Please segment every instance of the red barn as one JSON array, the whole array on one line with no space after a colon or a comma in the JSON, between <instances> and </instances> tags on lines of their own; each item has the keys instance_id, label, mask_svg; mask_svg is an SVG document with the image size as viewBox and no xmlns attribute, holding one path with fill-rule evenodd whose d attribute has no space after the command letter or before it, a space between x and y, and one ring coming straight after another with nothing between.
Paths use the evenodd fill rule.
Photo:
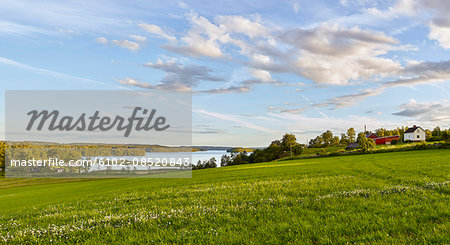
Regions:
<instances>
[{"instance_id":1,"label":"red barn","mask_svg":"<svg viewBox=\"0 0 450 245\"><path fill-rule=\"evenodd\" d=\"M366 137L369 138L373 139L375 141L376 145L382 145L391 144L391 141L395 140L399 141L400 137L396 135L394 136L380 137L377 135L373 133L369 134L366 134Z\"/></svg>"},{"instance_id":2,"label":"red barn","mask_svg":"<svg viewBox=\"0 0 450 245\"><path fill-rule=\"evenodd\" d=\"M366 134L366 137L369 138L376 140L374 139L379 138L381 138L379 136L373 133L369 134Z\"/></svg>"}]
</instances>

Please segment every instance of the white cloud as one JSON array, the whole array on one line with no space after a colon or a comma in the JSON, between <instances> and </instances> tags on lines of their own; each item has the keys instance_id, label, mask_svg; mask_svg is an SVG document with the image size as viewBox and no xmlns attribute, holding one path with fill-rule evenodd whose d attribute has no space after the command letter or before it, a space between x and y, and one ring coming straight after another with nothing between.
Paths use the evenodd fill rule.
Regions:
<instances>
[{"instance_id":1,"label":"white cloud","mask_svg":"<svg viewBox=\"0 0 450 245\"><path fill-rule=\"evenodd\" d=\"M255 21L245 18L241 16L219 16L215 18L215 22L219 24L220 27L228 33L238 33L243 34L251 38L265 37L269 34L269 30L259 22L260 22L259 16L255 16Z\"/></svg>"},{"instance_id":2,"label":"white cloud","mask_svg":"<svg viewBox=\"0 0 450 245\"><path fill-rule=\"evenodd\" d=\"M360 101L367 97L374 96L382 93L384 90L383 88L379 88L377 89L366 89L357 93L344 95L332 98L323 103L318 103L313 105L316 106L326 106L331 108L332 109L337 109L349 106L355 105Z\"/></svg>"},{"instance_id":3,"label":"white cloud","mask_svg":"<svg viewBox=\"0 0 450 245\"><path fill-rule=\"evenodd\" d=\"M264 70L257 69L251 68L250 71L251 75L255 77L257 79L261 80L263 82L273 82L274 80L269 72Z\"/></svg>"},{"instance_id":4,"label":"white cloud","mask_svg":"<svg viewBox=\"0 0 450 245\"><path fill-rule=\"evenodd\" d=\"M419 62L413 61L408 63L408 65L399 72L402 77L395 80L389 81L383 83L375 89L366 89L357 93L349 94L329 99L325 102L315 104L315 106L324 106L331 107L331 109L335 109L355 105L360 101L368 97L379 95L389 88L403 86L412 86L420 84L428 84L449 81L450 79L450 61L432 62Z\"/></svg>"},{"instance_id":5,"label":"white cloud","mask_svg":"<svg viewBox=\"0 0 450 245\"><path fill-rule=\"evenodd\" d=\"M224 46L229 45L232 47L236 47L241 54L249 54L249 49L253 46L249 44L247 39L253 39L258 40L268 38L270 31L260 21L259 16L253 14L252 19L239 16L217 16L214 20L214 24L206 18L193 13L186 15L191 25L191 27L187 33L180 38L181 43L167 45L164 47L170 51L194 57L229 58L224 52Z\"/></svg>"},{"instance_id":6,"label":"white cloud","mask_svg":"<svg viewBox=\"0 0 450 245\"><path fill-rule=\"evenodd\" d=\"M125 79L120 79L118 80L120 84L128 86L132 86L147 89L156 89L164 91L186 92L192 92L191 87L188 86L184 84L178 83L161 83L154 85L149 83L141 82L140 80L132 78L123 78Z\"/></svg>"},{"instance_id":7,"label":"white cloud","mask_svg":"<svg viewBox=\"0 0 450 245\"><path fill-rule=\"evenodd\" d=\"M362 30L356 27L349 29L333 25L324 24L312 29L297 29L285 31L280 37L281 40L299 49L295 61L291 61L290 69L299 74L321 84L347 84L350 80L367 79L373 79L387 76L391 76L400 70L401 66L399 63L391 59L380 57L388 52L400 48L395 46L399 42L381 32Z\"/></svg>"},{"instance_id":8,"label":"white cloud","mask_svg":"<svg viewBox=\"0 0 450 245\"><path fill-rule=\"evenodd\" d=\"M7 21L0 20L0 34L11 35L30 35L37 34L46 35L57 34L53 31L47 30L40 27L39 27L28 25Z\"/></svg>"},{"instance_id":9,"label":"white cloud","mask_svg":"<svg viewBox=\"0 0 450 245\"><path fill-rule=\"evenodd\" d=\"M159 59L153 63L150 62L143 65L147 67L163 71L165 74L163 78L155 84L142 82L138 79L130 78L120 79L119 82L124 85L133 86L150 89L171 90L182 92L191 92L201 81L220 82L224 80L224 78L213 74L213 70L205 66L193 65L186 65L179 63L174 59L170 59L165 61Z\"/></svg>"},{"instance_id":10,"label":"white cloud","mask_svg":"<svg viewBox=\"0 0 450 245\"><path fill-rule=\"evenodd\" d=\"M393 115L401 116L410 118L414 118L420 121L441 123L445 123L450 124L450 103L440 102L427 102L419 103L412 99L409 103L406 103L399 106L400 110L399 112L393 113Z\"/></svg>"},{"instance_id":11,"label":"white cloud","mask_svg":"<svg viewBox=\"0 0 450 245\"><path fill-rule=\"evenodd\" d=\"M106 44L108 43L108 40L104 37L99 37L94 40L99 43Z\"/></svg>"},{"instance_id":12,"label":"white cloud","mask_svg":"<svg viewBox=\"0 0 450 245\"><path fill-rule=\"evenodd\" d=\"M151 24L141 23L137 25L142 28L148 32L152 34L154 34L158 36L168 40L172 42L177 40L176 39L174 36L168 34L162 30L159 26Z\"/></svg>"},{"instance_id":13,"label":"white cloud","mask_svg":"<svg viewBox=\"0 0 450 245\"><path fill-rule=\"evenodd\" d=\"M39 74L53 77L66 80L73 80L78 82L96 84L110 87L123 88L123 87L113 85L103 82L91 79L80 77L75 76L59 72L53 71L24 64L10 59L2 57L0 57L0 64L16 67L21 69Z\"/></svg>"},{"instance_id":14,"label":"white cloud","mask_svg":"<svg viewBox=\"0 0 450 245\"><path fill-rule=\"evenodd\" d=\"M384 11L374 8L367 9L367 12L375 16L386 19L393 19L406 16L419 20L428 26L430 30L429 31L428 38L432 40L436 40L440 46L446 49L450 49L450 5L448 4L448 0L398 0L396 4Z\"/></svg>"},{"instance_id":15,"label":"white cloud","mask_svg":"<svg viewBox=\"0 0 450 245\"><path fill-rule=\"evenodd\" d=\"M135 40L140 43L145 43L147 40L147 38L143 36L137 35L130 35L130 39L131 38Z\"/></svg>"},{"instance_id":16,"label":"white cloud","mask_svg":"<svg viewBox=\"0 0 450 245\"><path fill-rule=\"evenodd\" d=\"M440 46L446 49L450 49L450 25L446 26L442 26L432 23L431 22L429 26L430 30L428 37L431 39L437 40Z\"/></svg>"},{"instance_id":17,"label":"white cloud","mask_svg":"<svg viewBox=\"0 0 450 245\"><path fill-rule=\"evenodd\" d=\"M204 17L191 12L186 17L190 24L190 28L176 41L162 46L170 51L197 58L204 57L234 59L233 51L237 51L249 60L248 65L253 76L262 81L273 80L270 73L289 73L308 78L319 84L343 85L363 79L368 80L378 80L382 78L395 76L402 67L397 61L382 56L393 50L403 50L410 47L399 45L397 40L379 31L364 30L357 27L351 28L345 28L337 25L323 24L316 27L307 29L297 28L284 30L278 27L268 27L264 25L257 15L247 18L240 16L216 16L213 23ZM140 25L147 25L150 32L155 33L161 36L167 35L158 26L145 24Z\"/></svg>"},{"instance_id":18,"label":"white cloud","mask_svg":"<svg viewBox=\"0 0 450 245\"><path fill-rule=\"evenodd\" d=\"M105 44L111 44L117 46L118 46L134 51L138 50L140 48L140 44L139 43L127 40L116 40L108 41L108 39L104 37L99 37L94 40L98 43Z\"/></svg>"},{"instance_id":19,"label":"white cloud","mask_svg":"<svg viewBox=\"0 0 450 245\"><path fill-rule=\"evenodd\" d=\"M293 9L295 13L298 13L300 8L300 4L297 2L293 2L292 5Z\"/></svg>"},{"instance_id":20,"label":"white cloud","mask_svg":"<svg viewBox=\"0 0 450 245\"><path fill-rule=\"evenodd\" d=\"M112 40L111 42L115 45L128 49L134 51L139 49L140 47L141 46L137 43L132 41L126 40Z\"/></svg>"}]
</instances>

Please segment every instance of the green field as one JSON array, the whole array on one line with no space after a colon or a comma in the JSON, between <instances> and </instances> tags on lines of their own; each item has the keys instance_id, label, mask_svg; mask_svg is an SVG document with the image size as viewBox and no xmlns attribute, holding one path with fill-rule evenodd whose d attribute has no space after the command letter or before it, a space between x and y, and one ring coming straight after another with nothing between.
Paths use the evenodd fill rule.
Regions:
<instances>
[{"instance_id":1,"label":"green field","mask_svg":"<svg viewBox=\"0 0 450 245\"><path fill-rule=\"evenodd\" d=\"M305 159L233 166L193 171L193 179L109 179L84 181L57 179L38 180L0 179L0 242L25 243L71 242L84 243L232 243L320 243L429 243L450 244L450 193L449 184L450 150L443 149Z\"/></svg>"}]
</instances>

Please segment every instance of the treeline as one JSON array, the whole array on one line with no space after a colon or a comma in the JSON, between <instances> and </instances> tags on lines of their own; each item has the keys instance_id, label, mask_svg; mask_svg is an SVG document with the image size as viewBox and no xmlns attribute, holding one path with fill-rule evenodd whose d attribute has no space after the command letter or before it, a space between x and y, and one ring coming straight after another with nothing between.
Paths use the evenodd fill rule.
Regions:
<instances>
[{"instance_id":1,"label":"treeline","mask_svg":"<svg viewBox=\"0 0 450 245\"><path fill-rule=\"evenodd\" d=\"M354 128L349 128L345 133L341 133L340 137L338 136L334 136L330 129L325 132L310 140L308 147L311 148L321 148L338 145L347 145L351 143L359 142L356 132ZM398 127L394 129L379 128L374 131L370 131L360 132L366 135L373 133L380 137L384 137L398 135L401 141L405 140L404 139L404 133L409 127ZM441 130L439 126L438 126L431 130L425 129L427 141L443 141L450 140L450 129Z\"/></svg>"},{"instance_id":2,"label":"treeline","mask_svg":"<svg viewBox=\"0 0 450 245\"><path fill-rule=\"evenodd\" d=\"M245 164L272 161L278 159L295 155L300 155L306 147L306 145L297 143L295 135L291 134L285 134L281 140L276 140L272 141L268 147L264 149L257 149L250 153L244 152L231 154L231 156L223 155L221 159L221 166L227 166Z\"/></svg>"},{"instance_id":3,"label":"treeline","mask_svg":"<svg viewBox=\"0 0 450 245\"><path fill-rule=\"evenodd\" d=\"M1 141L0 144L0 177L4 175L5 167L5 150L6 146L5 142Z\"/></svg>"},{"instance_id":4,"label":"treeline","mask_svg":"<svg viewBox=\"0 0 450 245\"><path fill-rule=\"evenodd\" d=\"M8 154L8 159L23 160L44 160L52 158L57 158L64 161L77 160L87 156L142 156L146 154L145 148L139 147L134 147L126 146L122 147L118 146L109 146L101 145L97 146L89 145L68 145L50 144L46 145L42 144L36 144L16 143L16 144L7 146L5 142L1 141L0 144L0 173L4 174L6 153ZM6 152L6 147L10 149Z\"/></svg>"},{"instance_id":5,"label":"treeline","mask_svg":"<svg viewBox=\"0 0 450 245\"><path fill-rule=\"evenodd\" d=\"M212 158L208 160L204 160L203 162L200 160L198 160L197 165L193 165L192 168L192 170L202 169L211 168L216 168L217 166L217 161L213 156Z\"/></svg>"},{"instance_id":6,"label":"treeline","mask_svg":"<svg viewBox=\"0 0 450 245\"><path fill-rule=\"evenodd\" d=\"M351 143L355 142L355 138L356 134L354 128L349 128L346 133L342 133L340 139L338 136L334 136L332 132L328 130L315 138L310 140L309 143L309 148L321 148L330 146L341 145L347 145Z\"/></svg>"},{"instance_id":7,"label":"treeline","mask_svg":"<svg viewBox=\"0 0 450 245\"><path fill-rule=\"evenodd\" d=\"M334 146L347 146L352 143L357 143L355 149L359 152L366 153L374 151L376 145L374 140L366 137L373 132L368 131L357 133L354 128L348 128L345 133L341 133L340 137L332 134L331 130L327 130L309 141L308 146L297 143L295 135L291 134L285 134L281 140L274 140L266 149L257 149L250 153L246 152L233 153L230 155L222 155L220 163L221 166L227 166L263 162L267 162L283 158L301 155L306 148L324 148ZM450 140L450 129L442 130L438 127L431 130L426 129L426 137L427 141L433 141ZM380 137L384 137L398 135L402 142L404 138L404 133L409 127L398 127L394 129L377 128L373 133ZM213 168L217 166L216 159L210 159L202 162L198 161L197 166L193 166L193 169ZM333 152L328 155L339 154L346 151L342 149L338 152ZM426 146L415 146L410 149L420 149ZM395 144L399 142L394 140L390 144ZM430 148L436 148L434 146Z\"/></svg>"},{"instance_id":8,"label":"treeline","mask_svg":"<svg viewBox=\"0 0 450 245\"><path fill-rule=\"evenodd\" d=\"M446 141L450 140L450 128L448 129L443 129L441 130L439 126L438 126L433 129L434 130L429 130L427 129L425 130L426 134L427 141L433 142L434 141L440 141L444 140Z\"/></svg>"}]
</instances>

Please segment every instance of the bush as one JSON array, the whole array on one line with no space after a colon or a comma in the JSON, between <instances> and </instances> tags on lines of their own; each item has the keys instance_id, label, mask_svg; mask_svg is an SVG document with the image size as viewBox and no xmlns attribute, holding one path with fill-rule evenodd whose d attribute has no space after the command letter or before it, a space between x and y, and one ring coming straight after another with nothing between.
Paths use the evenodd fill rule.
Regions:
<instances>
[{"instance_id":1,"label":"bush","mask_svg":"<svg viewBox=\"0 0 450 245\"><path fill-rule=\"evenodd\" d=\"M398 140L395 140L395 139L391 141L391 145L395 145L398 144Z\"/></svg>"},{"instance_id":2,"label":"bush","mask_svg":"<svg viewBox=\"0 0 450 245\"><path fill-rule=\"evenodd\" d=\"M443 140L443 137L441 136L433 136L429 138L426 140L429 142L439 141Z\"/></svg>"},{"instance_id":3,"label":"bush","mask_svg":"<svg viewBox=\"0 0 450 245\"><path fill-rule=\"evenodd\" d=\"M376 144L374 140L370 138L366 138L364 133L360 133L359 135L358 133L359 147L362 151L362 152L366 153L374 149Z\"/></svg>"}]
</instances>

